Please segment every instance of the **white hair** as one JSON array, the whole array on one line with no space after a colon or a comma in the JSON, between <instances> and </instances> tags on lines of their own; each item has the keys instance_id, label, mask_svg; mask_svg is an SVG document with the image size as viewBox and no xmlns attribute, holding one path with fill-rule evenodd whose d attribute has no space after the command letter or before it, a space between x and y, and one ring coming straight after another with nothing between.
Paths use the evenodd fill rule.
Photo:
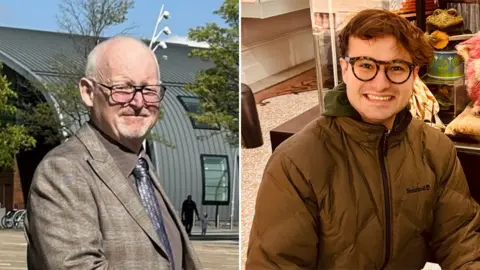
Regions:
<instances>
[{"instance_id":1,"label":"white hair","mask_svg":"<svg viewBox=\"0 0 480 270\"><path fill-rule=\"evenodd\" d=\"M87 61L85 71L85 76L87 77L91 77L96 78L97 66L97 54L99 45L98 47L98 45L94 47L94 49L88 54Z\"/></svg>"},{"instance_id":2,"label":"white hair","mask_svg":"<svg viewBox=\"0 0 480 270\"><path fill-rule=\"evenodd\" d=\"M142 42L142 41L135 38L123 36L118 36L111 38L97 44L88 55L85 70L85 76L88 77L92 78L96 78L97 72L97 67L98 51L99 53L101 47L106 45L110 42L117 39L125 39L125 38L133 40L147 47L145 43ZM159 63L157 58L155 54L152 50L149 50L152 56L155 61L157 72L158 78L161 83L161 76Z\"/></svg>"}]
</instances>

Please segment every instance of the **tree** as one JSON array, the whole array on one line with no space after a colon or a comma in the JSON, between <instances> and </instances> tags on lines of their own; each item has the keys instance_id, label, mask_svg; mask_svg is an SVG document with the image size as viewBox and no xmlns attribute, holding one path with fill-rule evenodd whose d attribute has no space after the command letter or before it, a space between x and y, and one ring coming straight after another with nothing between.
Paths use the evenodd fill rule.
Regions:
<instances>
[{"instance_id":1,"label":"tree","mask_svg":"<svg viewBox=\"0 0 480 270\"><path fill-rule=\"evenodd\" d=\"M235 147L238 147L238 142L239 88L239 23L238 0L225 0L221 7L213 13L219 15L224 19L228 27L221 27L214 23L209 23L204 26L198 27L189 31L189 39L200 42L205 42L210 45L208 49L194 49L190 54L191 57L198 57L203 60L213 63L214 67L199 72L196 76L195 82L187 85L186 89L196 94L199 98L202 112L191 115L200 122L210 124L219 127L225 135L230 144Z\"/></svg>"},{"instance_id":2,"label":"tree","mask_svg":"<svg viewBox=\"0 0 480 270\"><path fill-rule=\"evenodd\" d=\"M10 84L5 75L1 75L0 78L0 150L0 169L13 168L15 156L20 150L25 150L35 146L36 142L34 138L28 134L29 131L27 127L16 123L16 119L17 108L12 104L12 100L17 97L16 93L10 89ZM3 67L0 64L0 73Z\"/></svg>"}]
</instances>

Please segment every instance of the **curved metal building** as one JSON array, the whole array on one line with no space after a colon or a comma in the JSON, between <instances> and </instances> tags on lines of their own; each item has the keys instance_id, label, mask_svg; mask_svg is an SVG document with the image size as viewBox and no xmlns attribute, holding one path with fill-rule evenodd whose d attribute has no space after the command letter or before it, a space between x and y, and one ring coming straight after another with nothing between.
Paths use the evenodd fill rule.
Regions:
<instances>
[{"instance_id":1,"label":"curved metal building","mask_svg":"<svg viewBox=\"0 0 480 270\"><path fill-rule=\"evenodd\" d=\"M189 54L193 48L186 45L167 43L168 49L156 51L160 65L162 81L167 87L166 95L162 103L163 117L152 130L168 142L151 141L147 142L147 150L154 163L160 180L179 213L181 209L181 205L188 195L192 195L192 199L196 201L199 212L207 212L210 219L214 219L217 212L213 201L220 201L218 208L218 217L223 221L230 221L231 217L238 225L239 213L239 185L238 176L239 172L238 147L230 146L219 131L207 125L198 123L186 114L198 110L198 99L191 93L184 89L185 85L194 81L195 74L200 70L213 66L197 58L190 58ZM12 83L12 89L22 92L22 81L27 81L35 85L58 81L72 74L63 74L52 66L53 60L61 56L61 61L76 63L81 63L83 56L75 49L76 41L89 38L69 34L3 27L0 27L0 61L4 66L4 72ZM23 167L36 166L45 153L33 159L33 154L19 163L23 191L25 195L34 172L22 172ZM45 100L53 102L49 96L45 94Z\"/></svg>"}]
</instances>

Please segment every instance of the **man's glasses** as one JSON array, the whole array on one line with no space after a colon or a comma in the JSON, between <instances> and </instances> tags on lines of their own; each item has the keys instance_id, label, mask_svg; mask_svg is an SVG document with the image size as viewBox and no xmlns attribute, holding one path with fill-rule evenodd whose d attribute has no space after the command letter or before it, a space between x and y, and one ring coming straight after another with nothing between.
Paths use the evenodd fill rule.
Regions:
<instances>
[{"instance_id":1,"label":"man's glasses","mask_svg":"<svg viewBox=\"0 0 480 270\"><path fill-rule=\"evenodd\" d=\"M380 69L380 65L383 65L385 69L384 70L386 76L389 81L395 84L402 84L406 82L410 77L415 66L414 64L407 61L402 60L382 61L374 59L369 57L362 56L360 57L345 57L346 61L351 64L353 72L356 78L360 80L365 82L373 80L377 75Z\"/></svg>"},{"instance_id":2,"label":"man's glasses","mask_svg":"<svg viewBox=\"0 0 480 270\"><path fill-rule=\"evenodd\" d=\"M136 86L128 84L118 84L110 86L91 80L95 83L109 90L110 90L110 95L113 101L117 103L130 103L134 98L137 92L141 92L144 102L150 104L155 103L159 103L163 99L166 90L165 86L160 84L152 85Z\"/></svg>"}]
</instances>

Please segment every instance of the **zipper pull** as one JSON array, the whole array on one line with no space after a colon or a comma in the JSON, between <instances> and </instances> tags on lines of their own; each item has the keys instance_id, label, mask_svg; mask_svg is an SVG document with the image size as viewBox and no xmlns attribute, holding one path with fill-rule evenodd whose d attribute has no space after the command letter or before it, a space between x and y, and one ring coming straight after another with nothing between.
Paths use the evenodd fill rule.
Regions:
<instances>
[{"instance_id":1,"label":"zipper pull","mask_svg":"<svg viewBox=\"0 0 480 270\"><path fill-rule=\"evenodd\" d=\"M390 130L386 129L388 130L385 130L383 143L383 152L384 156L387 156L388 148L388 137L390 133Z\"/></svg>"}]
</instances>

